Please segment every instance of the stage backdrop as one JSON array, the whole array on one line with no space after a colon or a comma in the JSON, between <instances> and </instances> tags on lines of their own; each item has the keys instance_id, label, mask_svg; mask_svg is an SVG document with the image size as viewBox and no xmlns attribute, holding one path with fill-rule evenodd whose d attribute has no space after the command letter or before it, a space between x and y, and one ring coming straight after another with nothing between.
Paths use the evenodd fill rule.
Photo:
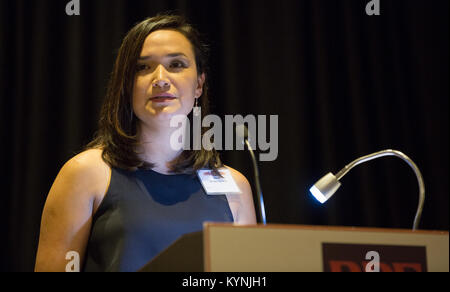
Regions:
<instances>
[{"instance_id":1,"label":"stage backdrop","mask_svg":"<svg viewBox=\"0 0 450 292\"><path fill-rule=\"evenodd\" d=\"M356 168L343 179L343 186L327 204L322 206L308 194L309 186L328 172L336 172L357 157L388 148L401 150L417 163L425 179L427 197L420 228L447 230L449 225L448 151L449 9L447 0L420 1L406 0L380 0L381 16L367 16L365 0L283 0L161 1L81 0L80 16L66 16L65 7L69 1L40 1L0 0L0 114L2 199L1 204L1 269L9 271L29 271L33 269L43 205L52 183L62 165L85 145L93 136L107 80L121 40L133 24L159 12L176 9L187 17L205 34L211 46L209 82L214 113L223 116L227 114L279 115L279 155L275 161L259 163L268 223L411 228L418 201L418 187L413 171L400 159L384 158ZM223 151L222 156L225 163L241 171L253 185L252 170L248 154L241 151Z\"/></svg>"}]
</instances>

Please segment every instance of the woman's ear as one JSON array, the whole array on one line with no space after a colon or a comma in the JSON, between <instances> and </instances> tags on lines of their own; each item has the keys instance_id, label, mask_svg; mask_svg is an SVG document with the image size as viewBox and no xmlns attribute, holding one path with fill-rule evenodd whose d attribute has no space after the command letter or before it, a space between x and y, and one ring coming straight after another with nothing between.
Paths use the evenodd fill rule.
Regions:
<instances>
[{"instance_id":1,"label":"woman's ear","mask_svg":"<svg viewBox=\"0 0 450 292\"><path fill-rule=\"evenodd\" d=\"M195 98L199 98L203 93L203 86L205 82L206 77L205 73L202 73L202 74L198 76L197 81L197 86L195 92Z\"/></svg>"}]
</instances>

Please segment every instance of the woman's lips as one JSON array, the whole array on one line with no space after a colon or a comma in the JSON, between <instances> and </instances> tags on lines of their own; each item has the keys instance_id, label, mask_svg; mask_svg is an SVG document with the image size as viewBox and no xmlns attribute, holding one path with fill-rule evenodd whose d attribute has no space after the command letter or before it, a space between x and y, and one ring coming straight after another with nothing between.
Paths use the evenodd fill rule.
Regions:
<instances>
[{"instance_id":1,"label":"woman's lips","mask_svg":"<svg viewBox=\"0 0 450 292\"><path fill-rule=\"evenodd\" d=\"M166 102L176 99L175 97L156 97L149 99L153 102Z\"/></svg>"},{"instance_id":2,"label":"woman's lips","mask_svg":"<svg viewBox=\"0 0 450 292\"><path fill-rule=\"evenodd\" d=\"M176 99L176 97L170 94L162 94L150 98L151 101L154 102L167 102Z\"/></svg>"}]
</instances>

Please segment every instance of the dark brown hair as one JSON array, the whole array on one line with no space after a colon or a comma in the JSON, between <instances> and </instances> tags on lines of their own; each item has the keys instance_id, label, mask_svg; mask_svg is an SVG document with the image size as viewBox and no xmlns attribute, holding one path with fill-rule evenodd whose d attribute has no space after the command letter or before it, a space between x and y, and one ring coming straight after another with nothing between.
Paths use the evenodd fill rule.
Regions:
<instances>
[{"instance_id":1,"label":"dark brown hair","mask_svg":"<svg viewBox=\"0 0 450 292\"><path fill-rule=\"evenodd\" d=\"M104 102L100 112L99 127L93 140L87 145L86 149L99 148L103 149L102 159L112 167L130 170L138 168L151 168L155 166L150 162L141 160L137 151L140 145L137 134L137 124L138 120L133 111L132 98L134 82L137 71L137 63L146 37L152 32L163 29L171 29L182 33L190 42L194 51L198 75L203 73L207 74L208 47L202 42L199 32L180 15L162 14L144 20L133 27L126 35L119 50L113 70L110 77ZM214 150L208 151L202 148L201 150L185 150L169 164L172 173L191 173L201 168L207 167L215 170L222 165L218 153ZM203 87L203 93L199 100L202 107L202 117L209 113L207 80ZM192 122L192 112L189 117Z\"/></svg>"}]
</instances>

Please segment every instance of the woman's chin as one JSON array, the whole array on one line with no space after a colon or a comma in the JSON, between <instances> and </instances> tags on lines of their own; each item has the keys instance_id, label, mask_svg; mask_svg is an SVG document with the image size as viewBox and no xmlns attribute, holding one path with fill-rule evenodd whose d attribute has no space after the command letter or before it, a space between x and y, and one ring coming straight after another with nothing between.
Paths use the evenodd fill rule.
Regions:
<instances>
[{"instance_id":1,"label":"woman's chin","mask_svg":"<svg viewBox=\"0 0 450 292\"><path fill-rule=\"evenodd\" d=\"M152 119L160 121L169 121L173 118L181 115L185 116L188 114L179 109L181 108L168 107L157 107L147 108L147 114L149 119Z\"/></svg>"}]
</instances>

